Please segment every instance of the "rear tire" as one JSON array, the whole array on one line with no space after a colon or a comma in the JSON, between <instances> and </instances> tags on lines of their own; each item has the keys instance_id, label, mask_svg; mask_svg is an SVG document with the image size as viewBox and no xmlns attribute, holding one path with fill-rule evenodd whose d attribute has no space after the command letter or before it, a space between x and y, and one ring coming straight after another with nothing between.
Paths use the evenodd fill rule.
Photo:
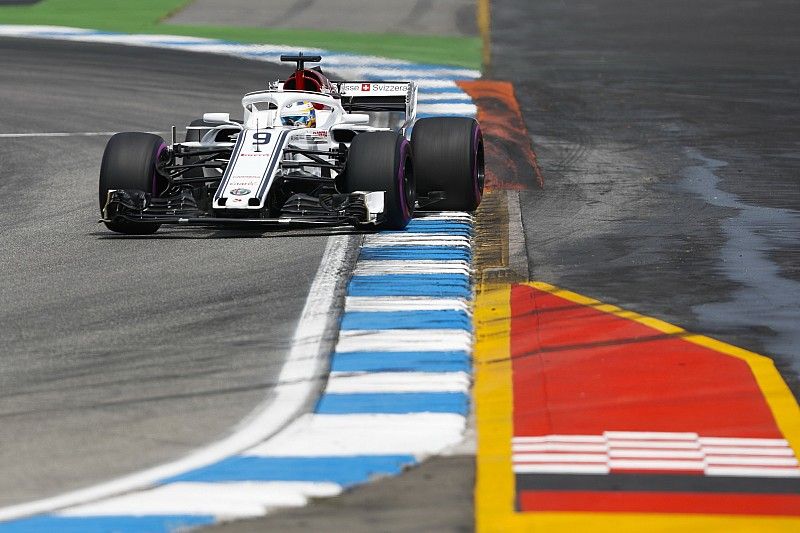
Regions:
<instances>
[{"instance_id":1,"label":"rear tire","mask_svg":"<svg viewBox=\"0 0 800 533\"><path fill-rule=\"evenodd\" d=\"M345 192L368 191L384 191L384 227L388 229L404 229L413 216L416 192L410 144L403 136L393 132L367 132L356 135L351 143L343 175L343 188Z\"/></svg>"},{"instance_id":2,"label":"rear tire","mask_svg":"<svg viewBox=\"0 0 800 533\"><path fill-rule=\"evenodd\" d=\"M464 117L437 117L418 119L413 128L411 142L418 195L425 196L434 191L441 191L446 195L445 199L430 205L431 210L475 211L481 202L485 180L483 139L480 127L476 120Z\"/></svg>"},{"instance_id":3,"label":"rear tire","mask_svg":"<svg viewBox=\"0 0 800 533\"><path fill-rule=\"evenodd\" d=\"M127 132L114 135L107 143L101 164L99 184L99 200L101 213L107 200L108 191L114 189L134 189L157 195L160 191L163 192L164 180L156 171L156 163L167 146L164 139L156 135L134 132ZM161 224L125 221L105 222L109 230L121 233L135 235L152 234L158 230Z\"/></svg>"}]
</instances>

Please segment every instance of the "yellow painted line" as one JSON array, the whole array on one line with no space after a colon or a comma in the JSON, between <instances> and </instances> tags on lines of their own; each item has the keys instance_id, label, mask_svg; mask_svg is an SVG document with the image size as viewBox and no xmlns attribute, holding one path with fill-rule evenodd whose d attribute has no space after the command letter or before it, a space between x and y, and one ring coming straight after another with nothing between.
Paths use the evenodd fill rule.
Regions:
<instances>
[{"instance_id":1,"label":"yellow painted line","mask_svg":"<svg viewBox=\"0 0 800 533\"><path fill-rule=\"evenodd\" d=\"M475 498L476 528L478 532L533 532L567 531L577 533L585 531L619 533L678 531L763 532L800 532L800 519L790 517L680 514L559 512L539 512L519 513L515 512L515 490L511 459L511 438L513 434L513 420L512 371L510 359L510 284L484 283L479 286L474 316L476 329L475 364L475 396L478 450ZM800 425L800 408L769 358L704 336L686 333L686 340L747 362L753 373L775 417L778 426L797 454ZM585 305L641 323L662 332L672 334L686 332L682 328L540 282L534 282L529 285L579 304Z\"/></svg>"},{"instance_id":2,"label":"yellow painted line","mask_svg":"<svg viewBox=\"0 0 800 533\"><path fill-rule=\"evenodd\" d=\"M510 285L506 284L481 285L476 296L474 319L476 327L476 338L474 352L474 385L476 426L478 443L476 487L476 531L504 531L505 521L513 514L515 494L510 447L513 431L511 415L513 410L511 361L509 356L510 320Z\"/></svg>"},{"instance_id":3,"label":"yellow painted line","mask_svg":"<svg viewBox=\"0 0 800 533\"><path fill-rule=\"evenodd\" d=\"M482 59L483 67L486 68L490 65L491 59L491 15L490 0L477 0L477 19L478 27L482 40Z\"/></svg>"}]
</instances>

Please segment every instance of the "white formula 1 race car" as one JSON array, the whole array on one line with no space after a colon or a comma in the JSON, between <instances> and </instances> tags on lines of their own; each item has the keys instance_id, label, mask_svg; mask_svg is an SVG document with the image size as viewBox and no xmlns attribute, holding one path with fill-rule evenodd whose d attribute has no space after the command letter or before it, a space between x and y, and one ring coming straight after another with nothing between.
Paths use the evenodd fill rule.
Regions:
<instances>
[{"instance_id":1,"label":"white formula 1 race car","mask_svg":"<svg viewBox=\"0 0 800 533\"><path fill-rule=\"evenodd\" d=\"M321 61L321 57L300 55L282 56L281 60L296 63L296 69L286 81L270 83L268 90L249 93L243 97L244 120L232 120L227 113L207 113L188 127L185 142L176 142L174 126L171 144L158 135L130 132L115 134L105 148L99 178L99 198L102 220L110 230L127 234L151 234L163 224L210 226L266 226L280 224L310 224L370 226L402 230L418 209L473 211L481 201L484 182L484 147L479 123L470 117L416 118L417 86L412 82L330 81L318 67L306 68L304 63Z\"/></svg>"}]
</instances>

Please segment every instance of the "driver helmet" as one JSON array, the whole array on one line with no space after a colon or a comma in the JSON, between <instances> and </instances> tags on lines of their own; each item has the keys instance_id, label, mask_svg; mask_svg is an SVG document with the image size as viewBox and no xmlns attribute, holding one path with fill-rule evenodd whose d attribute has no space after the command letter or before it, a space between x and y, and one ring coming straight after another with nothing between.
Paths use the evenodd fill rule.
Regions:
<instances>
[{"instance_id":1,"label":"driver helmet","mask_svg":"<svg viewBox=\"0 0 800 533\"><path fill-rule=\"evenodd\" d=\"M315 109L312 103L304 101L299 101L285 107L281 113L281 120L283 125L289 126L316 127L316 114Z\"/></svg>"}]
</instances>

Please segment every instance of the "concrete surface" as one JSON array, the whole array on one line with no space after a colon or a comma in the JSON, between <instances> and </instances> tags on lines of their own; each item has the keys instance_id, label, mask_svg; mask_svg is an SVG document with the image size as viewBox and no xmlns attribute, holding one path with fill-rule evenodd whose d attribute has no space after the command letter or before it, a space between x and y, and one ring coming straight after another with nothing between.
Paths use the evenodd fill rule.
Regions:
<instances>
[{"instance_id":1,"label":"concrete surface","mask_svg":"<svg viewBox=\"0 0 800 533\"><path fill-rule=\"evenodd\" d=\"M248 533L258 531L302 532L315 531L354 533L398 533L423 531L438 532L468 532L473 530L472 493L474 482L473 457L455 456L451 457L436 457L398 477L386 478L346 493L336 498L319 500L304 508L280 511L261 519L236 522L203 529L211 533Z\"/></svg>"},{"instance_id":2,"label":"concrete surface","mask_svg":"<svg viewBox=\"0 0 800 533\"><path fill-rule=\"evenodd\" d=\"M222 2L211 0L196 0L167 20L170 24L278 28L299 28L356 32L395 33L403 34L473 36L478 34L477 30L474 0L416 0L410 1L380 0L229 0Z\"/></svg>"}]
</instances>

